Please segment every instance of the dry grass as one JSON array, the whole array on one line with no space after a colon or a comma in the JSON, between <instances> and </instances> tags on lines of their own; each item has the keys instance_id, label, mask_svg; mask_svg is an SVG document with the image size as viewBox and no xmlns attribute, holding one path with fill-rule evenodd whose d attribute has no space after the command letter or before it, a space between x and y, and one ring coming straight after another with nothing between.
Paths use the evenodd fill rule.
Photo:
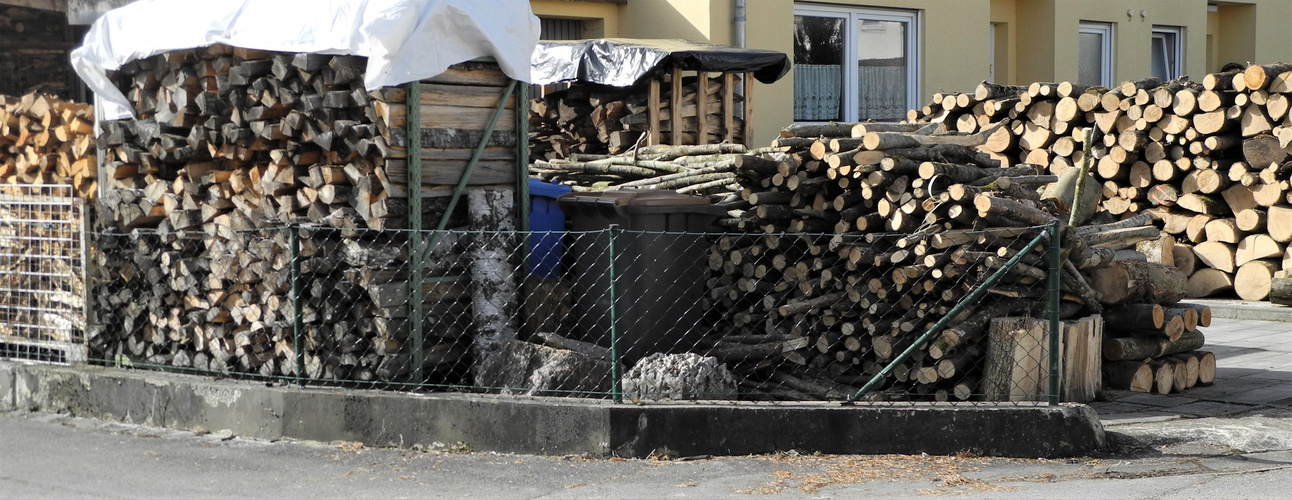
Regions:
<instances>
[{"instance_id":1,"label":"dry grass","mask_svg":"<svg viewBox=\"0 0 1292 500\"><path fill-rule=\"evenodd\" d=\"M806 493L815 493L828 486L861 484L876 481L926 481L933 484L934 488L918 490L923 494L935 495L958 494L1015 489L967 477L962 474L975 471L988 461L966 453L955 456L901 455L848 456L816 455L809 456L790 452L767 457L770 461L793 467L772 473L777 480L763 483L751 490L736 490L737 493L754 494L774 494L792 486Z\"/></svg>"}]
</instances>

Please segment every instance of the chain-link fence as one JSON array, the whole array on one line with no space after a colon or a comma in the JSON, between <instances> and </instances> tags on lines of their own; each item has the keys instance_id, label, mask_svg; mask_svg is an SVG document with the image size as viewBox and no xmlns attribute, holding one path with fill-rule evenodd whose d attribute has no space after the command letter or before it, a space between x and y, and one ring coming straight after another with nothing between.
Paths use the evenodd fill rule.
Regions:
<instances>
[{"instance_id":1,"label":"chain-link fence","mask_svg":"<svg viewBox=\"0 0 1292 500\"><path fill-rule=\"evenodd\" d=\"M1054 300L1060 285L1050 282L1052 228L927 231L915 234L701 234L620 230L537 232L408 231L294 227L235 230L209 225L211 232L93 233L91 359L106 364L346 386L603 398L638 401L667 400L1049 401L1057 394L1058 339L1049 337L1051 312L1071 316L1079 303Z\"/></svg>"}]
</instances>

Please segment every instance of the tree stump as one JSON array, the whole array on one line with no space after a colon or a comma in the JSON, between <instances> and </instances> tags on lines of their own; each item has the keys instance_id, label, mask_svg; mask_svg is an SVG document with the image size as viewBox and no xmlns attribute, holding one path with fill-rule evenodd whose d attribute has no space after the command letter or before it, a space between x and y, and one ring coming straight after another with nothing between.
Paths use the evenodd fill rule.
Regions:
<instances>
[{"instance_id":1,"label":"tree stump","mask_svg":"<svg viewBox=\"0 0 1292 500\"><path fill-rule=\"evenodd\" d=\"M990 401L1044 401L1049 387L1049 348L1048 323L1039 319L1024 317L1004 317L991 320L988 332L988 349L982 386L986 399Z\"/></svg>"}]
</instances>

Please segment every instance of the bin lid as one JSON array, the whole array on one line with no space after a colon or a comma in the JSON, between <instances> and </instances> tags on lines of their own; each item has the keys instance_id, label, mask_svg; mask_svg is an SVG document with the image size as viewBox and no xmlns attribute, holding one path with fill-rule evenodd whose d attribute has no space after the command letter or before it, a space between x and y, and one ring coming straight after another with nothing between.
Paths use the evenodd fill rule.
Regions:
<instances>
[{"instance_id":1,"label":"bin lid","mask_svg":"<svg viewBox=\"0 0 1292 500\"><path fill-rule=\"evenodd\" d=\"M588 208L592 206L603 208L612 208L623 213L636 214L663 213L680 213L685 212L723 214L725 210L713 204L705 197L681 194L668 190L620 190L622 191L578 192L563 195L558 198L558 204L574 208L581 207Z\"/></svg>"},{"instance_id":2,"label":"bin lid","mask_svg":"<svg viewBox=\"0 0 1292 500\"><path fill-rule=\"evenodd\" d=\"M555 199L564 194L571 193L571 187L564 185L545 182L540 179L529 178L529 189L532 196L538 196Z\"/></svg>"}]
</instances>

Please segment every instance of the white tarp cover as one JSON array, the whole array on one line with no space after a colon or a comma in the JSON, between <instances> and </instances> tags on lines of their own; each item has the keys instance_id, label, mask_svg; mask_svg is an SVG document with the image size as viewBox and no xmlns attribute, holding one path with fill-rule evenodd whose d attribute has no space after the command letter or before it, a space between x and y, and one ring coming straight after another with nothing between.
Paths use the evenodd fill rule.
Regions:
<instances>
[{"instance_id":1,"label":"white tarp cover","mask_svg":"<svg viewBox=\"0 0 1292 500\"><path fill-rule=\"evenodd\" d=\"M71 53L72 67L100 99L97 114L106 121L133 117L129 101L110 81L105 72L116 70L128 62L166 52L196 48L221 43L237 47L272 51L358 55L369 57L365 83L369 90L437 76L453 64L491 55L506 74L517 80L530 81L530 60L539 39L540 23L531 11L528 0L142 0L108 12L91 26L81 47Z\"/></svg>"}]
</instances>

